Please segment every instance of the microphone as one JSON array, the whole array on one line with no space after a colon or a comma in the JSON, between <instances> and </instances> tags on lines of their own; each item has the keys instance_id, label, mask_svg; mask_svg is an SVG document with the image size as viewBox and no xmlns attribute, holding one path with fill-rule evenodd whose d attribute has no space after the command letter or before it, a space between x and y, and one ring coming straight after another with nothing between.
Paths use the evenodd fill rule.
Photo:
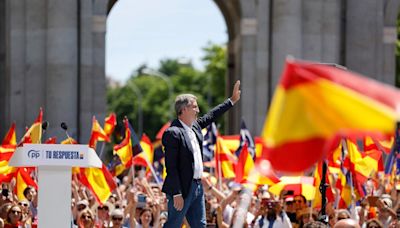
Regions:
<instances>
[{"instance_id":1,"label":"microphone","mask_svg":"<svg viewBox=\"0 0 400 228\"><path fill-rule=\"evenodd\" d=\"M66 132L68 128L68 127L66 123L64 122L61 123L61 128L65 130Z\"/></svg>"},{"instance_id":2,"label":"microphone","mask_svg":"<svg viewBox=\"0 0 400 228\"><path fill-rule=\"evenodd\" d=\"M42 128L43 134L42 132L43 136L45 134L47 129L49 125L49 122L48 121L44 121L43 123L42 121Z\"/></svg>"},{"instance_id":3,"label":"microphone","mask_svg":"<svg viewBox=\"0 0 400 228\"><path fill-rule=\"evenodd\" d=\"M48 121L44 121L42 124L42 130L45 131L46 131L49 125L49 122Z\"/></svg>"},{"instance_id":4,"label":"microphone","mask_svg":"<svg viewBox=\"0 0 400 228\"><path fill-rule=\"evenodd\" d=\"M65 131L68 141L69 139L70 144L73 144L73 142L70 136L69 135L67 130L68 128L67 124L64 122L61 123L61 128Z\"/></svg>"}]
</instances>

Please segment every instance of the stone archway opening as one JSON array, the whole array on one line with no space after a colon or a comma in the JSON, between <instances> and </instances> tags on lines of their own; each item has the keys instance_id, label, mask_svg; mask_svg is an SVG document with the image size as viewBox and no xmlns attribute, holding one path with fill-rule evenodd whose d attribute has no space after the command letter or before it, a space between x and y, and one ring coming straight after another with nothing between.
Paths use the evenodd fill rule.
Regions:
<instances>
[{"instance_id":1,"label":"stone archway opening","mask_svg":"<svg viewBox=\"0 0 400 228\"><path fill-rule=\"evenodd\" d=\"M238 43L238 39L236 39L239 28L239 4L237 0L233 1L216 0L213 2L209 2L216 5L219 10L222 16L225 26L227 37L225 41L227 48L227 72L225 77L226 91L228 93L230 93L231 88L235 80L239 79L239 64L235 64L239 61L238 55L239 56L240 49ZM233 121L233 119L239 119L238 117L234 117L239 115L237 112L233 113L232 111L226 119L226 126L231 126L225 129L227 133L232 133L235 131L232 129L239 129L239 125L237 121ZM109 20L118 9L120 1L114 0L109 0L107 6L107 20ZM159 23L168 23L168 18L163 22ZM107 36L110 33L109 28L107 28ZM106 56L106 65L109 60ZM109 45L107 40L106 45L106 50L108 45ZM132 66L132 70L138 66ZM189 26L197 26L193 24ZM207 44L205 40L204 45ZM198 47L199 49L202 47Z\"/></svg>"}]
</instances>

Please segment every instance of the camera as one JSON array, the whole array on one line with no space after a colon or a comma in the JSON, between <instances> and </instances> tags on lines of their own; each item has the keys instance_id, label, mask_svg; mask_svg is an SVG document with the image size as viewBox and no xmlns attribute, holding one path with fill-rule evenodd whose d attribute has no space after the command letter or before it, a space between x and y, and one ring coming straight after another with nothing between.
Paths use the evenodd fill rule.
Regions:
<instances>
[{"instance_id":1,"label":"camera","mask_svg":"<svg viewBox=\"0 0 400 228\"><path fill-rule=\"evenodd\" d=\"M146 200L147 196L143 194L138 194L137 199L138 197L138 201L137 206L139 208L144 208L146 205Z\"/></svg>"},{"instance_id":2,"label":"camera","mask_svg":"<svg viewBox=\"0 0 400 228\"><path fill-rule=\"evenodd\" d=\"M261 200L261 205L269 209L275 208L277 204L277 201L274 201L270 199L266 198Z\"/></svg>"}]
</instances>

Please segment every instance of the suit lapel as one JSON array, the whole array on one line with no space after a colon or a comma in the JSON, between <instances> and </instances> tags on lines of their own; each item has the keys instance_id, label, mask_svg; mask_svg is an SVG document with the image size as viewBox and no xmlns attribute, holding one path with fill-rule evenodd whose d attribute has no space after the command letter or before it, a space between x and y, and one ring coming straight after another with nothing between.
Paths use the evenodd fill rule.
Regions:
<instances>
[{"instance_id":1,"label":"suit lapel","mask_svg":"<svg viewBox=\"0 0 400 228\"><path fill-rule=\"evenodd\" d=\"M188 134L183 126L178 119L177 121L176 119L176 123L175 121L177 128L178 126L180 130L184 136L184 139L186 144L189 149L189 151L192 155L194 150L190 141L190 138Z\"/></svg>"}]
</instances>

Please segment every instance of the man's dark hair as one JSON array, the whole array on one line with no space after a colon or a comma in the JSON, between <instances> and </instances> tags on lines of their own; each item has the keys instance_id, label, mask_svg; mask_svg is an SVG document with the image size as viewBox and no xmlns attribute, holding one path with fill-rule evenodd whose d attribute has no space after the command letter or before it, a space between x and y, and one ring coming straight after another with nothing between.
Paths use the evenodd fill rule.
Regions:
<instances>
[{"instance_id":1,"label":"man's dark hair","mask_svg":"<svg viewBox=\"0 0 400 228\"><path fill-rule=\"evenodd\" d=\"M32 188L33 190L33 187L32 186L28 186L24 189L23 194L25 197L26 197L28 193Z\"/></svg>"},{"instance_id":2,"label":"man's dark hair","mask_svg":"<svg viewBox=\"0 0 400 228\"><path fill-rule=\"evenodd\" d=\"M304 203L307 203L307 199L305 198L306 197L300 194L298 195L296 195L292 198L301 197L302 198Z\"/></svg>"},{"instance_id":3,"label":"man's dark hair","mask_svg":"<svg viewBox=\"0 0 400 228\"><path fill-rule=\"evenodd\" d=\"M319 221L312 221L307 223L302 227L305 228L328 228L328 226L323 223Z\"/></svg>"}]
</instances>

